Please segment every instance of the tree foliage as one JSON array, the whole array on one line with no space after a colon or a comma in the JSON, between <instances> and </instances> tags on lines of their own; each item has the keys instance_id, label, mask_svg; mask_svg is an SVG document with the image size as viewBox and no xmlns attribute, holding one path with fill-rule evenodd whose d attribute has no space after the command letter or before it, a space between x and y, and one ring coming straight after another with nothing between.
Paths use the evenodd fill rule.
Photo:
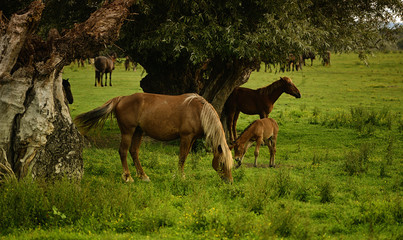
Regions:
<instances>
[{"instance_id":1,"label":"tree foliage","mask_svg":"<svg viewBox=\"0 0 403 240\"><path fill-rule=\"evenodd\" d=\"M255 69L260 61L283 62L289 53L300 54L306 51L314 51L321 53L329 50L338 52L357 51L381 47L384 42L393 38L396 29L388 27L388 23L392 21L393 16L403 16L403 3L398 0L380 1L354 0L338 0L334 1L316 0L286 1L266 1L244 0L226 1L204 0L200 1L178 0L167 1L163 0L144 0L133 7L131 11L137 13L124 27L118 44L134 59L144 66L148 74L140 84L144 91L174 94L192 91L200 93L220 111L233 88L246 82L251 70ZM215 99L218 95L224 95L219 99ZM221 88L228 89L220 92Z\"/></svg>"},{"instance_id":2,"label":"tree foliage","mask_svg":"<svg viewBox=\"0 0 403 240\"><path fill-rule=\"evenodd\" d=\"M201 63L216 56L224 60L235 58L262 58L269 57L275 59L280 59L290 52L301 52L305 50L324 50L347 51L379 47L383 40L390 39L393 29L387 28L387 24L391 22L393 15L403 16L403 4L400 0L380 1L344 1L305 0L299 1L254 1L250 0L222 1L205 0L201 1L176 0L170 1L149 1L145 0L132 8L140 15L134 17L134 21L125 25L124 36L121 42L125 49L142 62L154 61L157 56L161 62L174 61L185 55L193 64Z\"/></svg>"}]
</instances>

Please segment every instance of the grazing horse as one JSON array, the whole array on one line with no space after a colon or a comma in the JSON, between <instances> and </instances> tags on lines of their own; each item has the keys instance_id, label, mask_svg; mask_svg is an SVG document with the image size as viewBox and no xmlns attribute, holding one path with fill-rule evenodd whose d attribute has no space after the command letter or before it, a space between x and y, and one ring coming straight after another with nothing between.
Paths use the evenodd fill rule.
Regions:
<instances>
[{"instance_id":1,"label":"grazing horse","mask_svg":"<svg viewBox=\"0 0 403 240\"><path fill-rule=\"evenodd\" d=\"M313 61L316 57L315 58L315 53L311 51L307 51L303 53L302 57L303 61L303 65L306 66L305 61L306 59L310 59L311 61L311 66L313 66Z\"/></svg>"},{"instance_id":2,"label":"grazing horse","mask_svg":"<svg viewBox=\"0 0 403 240\"><path fill-rule=\"evenodd\" d=\"M257 167L257 160L259 153L259 148L263 142L268 146L270 153L270 162L269 166L274 167L275 156L276 150L276 144L278 132L279 128L277 123L274 119L270 118L264 118L262 119L256 120L247 127L240 136L230 147L230 149L234 148L235 155L234 157L238 165L236 166L238 167L242 164L242 160L245 154L254 141L256 142L256 146L254 154L255 158L254 167Z\"/></svg>"},{"instance_id":3,"label":"grazing horse","mask_svg":"<svg viewBox=\"0 0 403 240\"><path fill-rule=\"evenodd\" d=\"M301 96L300 92L289 77L282 77L280 79L265 87L254 90L247 88L239 87L235 88L225 103L225 111L227 119L227 126L231 142L237 138L236 127L237 120L240 112L250 115L259 114L260 118L266 118L272 110L274 104L281 95L284 92L298 98L302 97Z\"/></svg>"},{"instance_id":4,"label":"grazing horse","mask_svg":"<svg viewBox=\"0 0 403 240\"><path fill-rule=\"evenodd\" d=\"M111 81L111 76L112 72L115 68L115 65L116 57L110 57L100 56L95 58L94 67L95 65L95 88L97 85L97 81L99 86L100 83L102 88L103 86L103 76L105 73L105 86L107 86L107 75L109 72L109 82L110 86L112 86Z\"/></svg>"},{"instance_id":5,"label":"grazing horse","mask_svg":"<svg viewBox=\"0 0 403 240\"><path fill-rule=\"evenodd\" d=\"M66 98L67 99L69 104L72 104L74 99L73 98L69 81L68 80L70 79L62 79L62 82L63 88Z\"/></svg>"},{"instance_id":6,"label":"grazing horse","mask_svg":"<svg viewBox=\"0 0 403 240\"><path fill-rule=\"evenodd\" d=\"M127 159L127 152L130 147L130 153L134 162L137 172L137 176L144 181L149 181L148 177L143 170L140 163L138 155L143 133L157 140L164 141L174 140L180 138L179 171L184 177L184 163L192 145L196 139L206 136L206 141L212 146L214 158L212 164L213 168L218 172L222 179L232 182L232 175L231 171L233 163L232 155L226 142L224 131L217 113L212 106L203 98L196 94L186 94L175 96L145 93L136 93L132 95L117 97L110 100L100 107L88 112L79 115L75 118L75 122L78 127L86 132L104 122L110 114L114 113L118 123L121 133L121 140L119 152L124 171L122 175L123 180L127 182L133 181L128 168Z\"/></svg>"},{"instance_id":7,"label":"grazing horse","mask_svg":"<svg viewBox=\"0 0 403 240\"><path fill-rule=\"evenodd\" d=\"M303 60L302 56L296 55L290 53L288 56L287 60L286 58L287 66L287 71L290 71L292 65L292 70L293 72L295 68L296 71L301 70L302 70L302 66Z\"/></svg>"},{"instance_id":8,"label":"grazing horse","mask_svg":"<svg viewBox=\"0 0 403 240\"><path fill-rule=\"evenodd\" d=\"M322 62L323 66L330 66L330 59L331 55L330 51L324 51L326 52L322 53Z\"/></svg>"}]
</instances>

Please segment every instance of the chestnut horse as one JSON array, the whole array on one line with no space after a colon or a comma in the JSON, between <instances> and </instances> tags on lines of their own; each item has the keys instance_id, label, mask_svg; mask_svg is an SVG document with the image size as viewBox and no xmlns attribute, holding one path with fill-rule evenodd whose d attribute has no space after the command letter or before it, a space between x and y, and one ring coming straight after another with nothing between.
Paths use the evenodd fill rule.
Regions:
<instances>
[{"instance_id":1,"label":"chestnut horse","mask_svg":"<svg viewBox=\"0 0 403 240\"><path fill-rule=\"evenodd\" d=\"M274 167L275 156L276 150L276 144L278 132L279 128L277 123L274 119L270 118L264 118L262 119L256 120L247 127L240 136L230 147L230 149L234 148L235 155L235 159L238 165L236 166L238 167L242 164L242 160L245 154L254 141L256 142L256 146L254 154L255 158L254 167L257 167L257 160L259 153L259 148L263 142L268 146L270 153L270 162L269 166Z\"/></svg>"},{"instance_id":2,"label":"chestnut horse","mask_svg":"<svg viewBox=\"0 0 403 240\"><path fill-rule=\"evenodd\" d=\"M225 110L227 125L231 142L237 138L236 127L238 117L240 112L250 115L259 114L260 118L266 118L272 110L274 104L281 95L284 92L298 98L302 97L301 96L300 92L289 77L282 77L280 79L265 87L254 90L247 88L239 87L235 88L225 103Z\"/></svg>"},{"instance_id":3,"label":"chestnut horse","mask_svg":"<svg viewBox=\"0 0 403 240\"><path fill-rule=\"evenodd\" d=\"M212 106L203 98L196 94L186 94L174 96L144 93L136 93L129 96L122 96L114 98L108 101L103 105L91 111L79 115L75 118L75 122L78 127L86 133L92 128L103 124L110 114L114 114L117 120L121 133L121 140L119 152L124 172L123 171L122 177L125 182L133 182L127 163L127 152L129 150L136 168L138 177L146 182L150 180L143 170L138 157L140 144L144 133L157 140L166 141L172 140L180 138L179 170L184 178L184 164L187 156L192 145L196 139L206 136L206 140L212 147L214 156L212 164L213 168L218 172L222 179L232 182L232 175L231 171L233 163L232 155L226 142L224 131L217 113Z\"/></svg>"}]
</instances>

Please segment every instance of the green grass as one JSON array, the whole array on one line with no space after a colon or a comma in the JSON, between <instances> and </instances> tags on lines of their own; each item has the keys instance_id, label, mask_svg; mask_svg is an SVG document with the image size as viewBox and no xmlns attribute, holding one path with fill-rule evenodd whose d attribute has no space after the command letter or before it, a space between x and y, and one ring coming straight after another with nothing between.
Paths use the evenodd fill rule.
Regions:
<instances>
[{"instance_id":1,"label":"green grass","mask_svg":"<svg viewBox=\"0 0 403 240\"><path fill-rule=\"evenodd\" d=\"M141 146L140 160L151 182L146 183L136 179L133 184L124 184L121 180L122 169L117 151L120 136L116 121L107 122L103 130L91 133L89 137L91 144L83 152L85 173L81 183L72 183L65 180L49 185L28 180L7 183L0 188L0 239L233 239L403 239L402 177L403 161L403 117L403 53L378 53L369 59L370 66L366 67L354 54L332 55L332 67L322 67L316 59L313 67L307 66L300 72L272 73L254 72L246 86L252 88L265 86L282 76L290 76L300 90L303 98L297 99L285 94L279 98L270 116L280 124L276 160L278 168L252 168L245 166L254 162L253 149L248 150L242 167L233 171L234 183L230 185L222 182L211 166L212 154L201 151L189 154L185 167L186 179L176 177L179 148L178 141L163 143L145 138ZM70 78L75 103L70 106L72 117L101 105L112 97L141 91L139 84L142 72L125 72L122 64L113 73L113 87L94 88L94 71L91 65L79 70L76 66L67 66L64 71L64 78ZM239 132L258 117L241 114L237 127ZM258 163L267 165L269 160L268 147L261 147ZM135 167L130 163L130 170L135 176Z\"/></svg>"}]
</instances>

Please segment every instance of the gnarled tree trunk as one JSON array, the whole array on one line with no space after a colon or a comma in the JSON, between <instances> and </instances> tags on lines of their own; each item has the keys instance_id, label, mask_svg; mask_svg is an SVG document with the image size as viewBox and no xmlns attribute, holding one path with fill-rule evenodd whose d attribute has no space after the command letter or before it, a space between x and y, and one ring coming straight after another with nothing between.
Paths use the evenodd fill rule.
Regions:
<instances>
[{"instance_id":1,"label":"gnarled tree trunk","mask_svg":"<svg viewBox=\"0 0 403 240\"><path fill-rule=\"evenodd\" d=\"M74 59L96 53L117 39L121 25L129 13L128 8L133 4L135 0L118 0L104 6L92 14L86 22L79 24L61 36L57 34L49 37L47 43L33 34L40 19L44 5L41 0L33 1L25 13L12 16L9 22L4 19L0 19L0 132L0 181L7 176L22 178L29 174L34 178L56 179L65 176L79 180L83 174L82 150L83 144L83 139L75 127L72 121L62 87L62 69Z\"/></svg>"}]
</instances>

